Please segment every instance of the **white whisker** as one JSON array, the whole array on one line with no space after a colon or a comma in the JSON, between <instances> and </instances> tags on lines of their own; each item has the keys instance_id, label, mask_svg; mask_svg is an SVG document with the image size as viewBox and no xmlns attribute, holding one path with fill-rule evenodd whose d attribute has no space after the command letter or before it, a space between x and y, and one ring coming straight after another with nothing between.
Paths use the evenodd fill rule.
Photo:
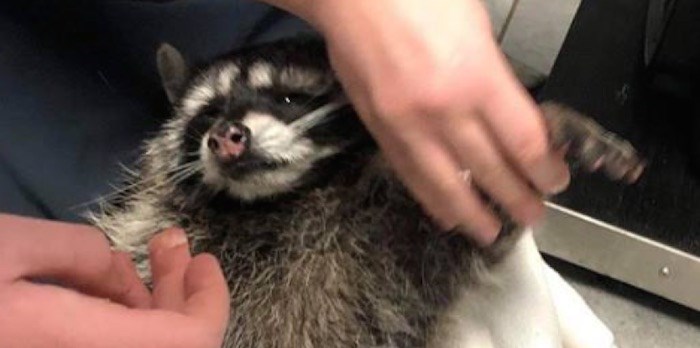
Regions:
<instances>
[{"instance_id":1,"label":"white whisker","mask_svg":"<svg viewBox=\"0 0 700 348\"><path fill-rule=\"evenodd\" d=\"M343 99L328 103L308 113L291 123L290 125L298 134L302 134L316 126L330 119L327 117L334 112L344 107L349 105L349 101Z\"/></svg>"},{"instance_id":2,"label":"white whisker","mask_svg":"<svg viewBox=\"0 0 700 348\"><path fill-rule=\"evenodd\" d=\"M138 192L142 194L155 191L169 185L175 185L185 180L204 168L200 160L195 160L181 165L179 165L164 172L167 176L165 180L159 183L153 182L163 178L158 176L146 177L131 183L116 188L113 192L105 194L87 202L74 205L69 209L76 209L94 204L103 204L110 200L125 194L137 188L143 189ZM128 174L135 177L135 171L129 169Z\"/></svg>"}]
</instances>

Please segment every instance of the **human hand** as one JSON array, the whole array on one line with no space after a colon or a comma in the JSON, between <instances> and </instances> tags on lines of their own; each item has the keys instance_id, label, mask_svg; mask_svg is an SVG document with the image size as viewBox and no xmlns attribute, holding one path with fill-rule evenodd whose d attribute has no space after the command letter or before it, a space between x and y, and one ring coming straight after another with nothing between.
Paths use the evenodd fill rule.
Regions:
<instances>
[{"instance_id":1,"label":"human hand","mask_svg":"<svg viewBox=\"0 0 700 348\"><path fill-rule=\"evenodd\" d=\"M418 201L445 228L462 227L470 237L482 245L487 245L494 241L500 229L500 221L487 206L473 186L466 185L460 173L468 169L473 183L522 224L533 224L543 215L542 193L556 193L568 185L569 173L561 155L551 154L544 122L538 110L514 77L492 36L488 15L478 0L361 0L347 1L267 0L310 21L327 39L332 63L347 93L388 160Z\"/></svg>"},{"instance_id":2,"label":"human hand","mask_svg":"<svg viewBox=\"0 0 700 348\"><path fill-rule=\"evenodd\" d=\"M149 293L138 277L128 255L110 251L108 242L99 231L87 226L39 220L0 214L0 347L71 347L189 347L213 348L221 346L229 315L229 295L226 283L216 260L211 255L203 254L192 258L183 230L171 229L156 236L149 246L154 285L153 294Z\"/></svg>"}]
</instances>

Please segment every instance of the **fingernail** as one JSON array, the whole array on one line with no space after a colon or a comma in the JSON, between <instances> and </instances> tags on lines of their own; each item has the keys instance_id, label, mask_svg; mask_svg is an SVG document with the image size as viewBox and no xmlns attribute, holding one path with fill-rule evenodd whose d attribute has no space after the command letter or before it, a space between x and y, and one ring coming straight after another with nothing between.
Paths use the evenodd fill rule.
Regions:
<instances>
[{"instance_id":1,"label":"fingernail","mask_svg":"<svg viewBox=\"0 0 700 348\"><path fill-rule=\"evenodd\" d=\"M554 195L561 193L567 189L569 185L569 180L565 180L557 184L555 184L549 192L549 194Z\"/></svg>"},{"instance_id":2,"label":"fingernail","mask_svg":"<svg viewBox=\"0 0 700 348\"><path fill-rule=\"evenodd\" d=\"M154 237L151 243L151 248L154 250L164 250L173 249L183 245L186 245L188 241L186 236L183 230L178 228L170 228L159 234Z\"/></svg>"},{"instance_id":3,"label":"fingernail","mask_svg":"<svg viewBox=\"0 0 700 348\"><path fill-rule=\"evenodd\" d=\"M592 171L595 171L601 168L604 163L605 159L605 156L602 156L596 160L593 164L592 169Z\"/></svg>"},{"instance_id":4,"label":"fingernail","mask_svg":"<svg viewBox=\"0 0 700 348\"><path fill-rule=\"evenodd\" d=\"M175 248L185 244L188 242L187 238L183 230L175 228L167 230L164 234L165 234L162 246L169 249Z\"/></svg>"},{"instance_id":5,"label":"fingernail","mask_svg":"<svg viewBox=\"0 0 700 348\"><path fill-rule=\"evenodd\" d=\"M557 194L564 190L569 185L569 177L568 168L565 162L561 159L557 159L552 156L541 161L535 165L532 166L531 178L532 182L539 191L545 194Z\"/></svg>"},{"instance_id":6,"label":"fingernail","mask_svg":"<svg viewBox=\"0 0 700 348\"><path fill-rule=\"evenodd\" d=\"M546 193L548 194L555 195L560 193L564 191L569 186L570 182L570 175L567 170L566 172L560 174L555 177L551 172L549 173L550 181L548 181L552 183Z\"/></svg>"},{"instance_id":7,"label":"fingernail","mask_svg":"<svg viewBox=\"0 0 700 348\"><path fill-rule=\"evenodd\" d=\"M477 236L476 240L478 245L482 247L488 247L494 243L500 234L501 226L499 225L498 227L491 229L483 231L480 233L477 232Z\"/></svg>"},{"instance_id":8,"label":"fingernail","mask_svg":"<svg viewBox=\"0 0 700 348\"><path fill-rule=\"evenodd\" d=\"M631 184L636 182L641 176L645 169L645 163L641 162L643 163L638 164L631 172L632 173L628 173L626 178L627 182Z\"/></svg>"},{"instance_id":9,"label":"fingernail","mask_svg":"<svg viewBox=\"0 0 700 348\"><path fill-rule=\"evenodd\" d=\"M498 236L500 231L500 226L492 229L484 230L475 230L464 225L461 224L454 227L452 231L461 235L469 239L473 243L480 247L487 247L494 243Z\"/></svg>"}]
</instances>

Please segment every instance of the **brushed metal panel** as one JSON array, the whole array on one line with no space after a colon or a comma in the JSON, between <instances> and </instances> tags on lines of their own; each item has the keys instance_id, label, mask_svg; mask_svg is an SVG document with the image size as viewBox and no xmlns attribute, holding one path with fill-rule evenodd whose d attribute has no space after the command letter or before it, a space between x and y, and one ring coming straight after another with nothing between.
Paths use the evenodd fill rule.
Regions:
<instances>
[{"instance_id":1,"label":"brushed metal panel","mask_svg":"<svg viewBox=\"0 0 700 348\"><path fill-rule=\"evenodd\" d=\"M547 215L543 223L535 228L535 238L539 248L542 252L642 289L700 311L700 258L603 222L553 203L547 203Z\"/></svg>"}]
</instances>

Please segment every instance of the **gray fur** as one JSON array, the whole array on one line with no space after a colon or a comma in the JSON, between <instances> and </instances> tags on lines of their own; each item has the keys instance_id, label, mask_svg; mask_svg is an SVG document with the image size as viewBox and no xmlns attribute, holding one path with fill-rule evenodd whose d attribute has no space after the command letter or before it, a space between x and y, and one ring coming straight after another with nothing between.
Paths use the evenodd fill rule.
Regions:
<instances>
[{"instance_id":1,"label":"gray fur","mask_svg":"<svg viewBox=\"0 0 700 348\"><path fill-rule=\"evenodd\" d=\"M326 182L304 189L291 189L292 194L255 202L221 199L221 193L204 186L184 190L179 184L188 170L194 173L204 170L197 163L182 168L186 125L214 97L235 93L235 81L244 65L234 58L215 64L194 79L182 92L183 97L177 101L173 117L154 138L146 142L139 170L133 174L132 185L125 188L115 204L107 203L91 220L108 235L116 248L133 252L143 276L148 279L146 244L153 234L168 226L177 225L185 228L195 252L210 252L219 258L231 289L232 315L224 347L407 347L440 346L436 323L454 300L457 290L468 289L470 283L485 281L489 266L506 253L519 234L518 229L509 224L494 247L484 250L476 249L462 236L438 230L384 163L375 149L359 151L343 162ZM162 63L180 61L166 50L158 56L161 72L180 71L179 64ZM576 128L577 118L560 123L550 122L550 130L557 138L564 126ZM292 74L284 73L281 78L249 77L259 86L268 86L271 81L285 80ZM333 76L325 68L308 75L325 84ZM568 131L564 137L588 136L592 134ZM178 78L164 78L165 89L169 89ZM638 163L635 153L630 152L628 167ZM616 150L616 142L604 144L608 152ZM257 69L256 73L275 70L266 68ZM298 78L293 83L311 80Z\"/></svg>"}]
</instances>

